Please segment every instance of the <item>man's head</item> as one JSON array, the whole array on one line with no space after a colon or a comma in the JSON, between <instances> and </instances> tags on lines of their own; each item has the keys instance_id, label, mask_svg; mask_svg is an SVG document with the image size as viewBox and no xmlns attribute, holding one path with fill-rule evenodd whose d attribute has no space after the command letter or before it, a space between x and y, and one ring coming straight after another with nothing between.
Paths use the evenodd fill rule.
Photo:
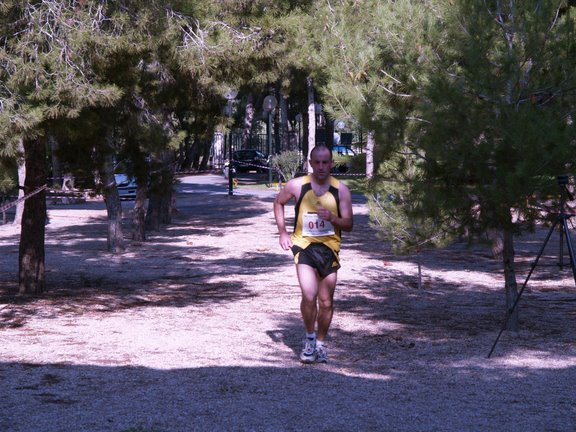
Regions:
<instances>
[{"instance_id":1,"label":"man's head","mask_svg":"<svg viewBox=\"0 0 576 432\"><path fill-rule=\"evenodd\" d=\"M322 180L328 177L330 174L332 166L332 152L327 146L323 145L317 145L311 150L310 155L310 159L309 163L313 170L313 174L318 180Z\"/></svg>"}]
</instances>

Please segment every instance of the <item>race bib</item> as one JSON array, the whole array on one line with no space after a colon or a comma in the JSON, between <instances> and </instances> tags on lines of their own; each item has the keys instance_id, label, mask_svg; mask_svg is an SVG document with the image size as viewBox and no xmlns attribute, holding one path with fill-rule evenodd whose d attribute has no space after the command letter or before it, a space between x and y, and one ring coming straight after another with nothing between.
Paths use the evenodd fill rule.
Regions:
<instances>
[{"instance_id":1,"label":"race bib","mask_svg":"<svg viewBox=\"0 0 576 432\"><path fill-rule=\"evenodd\" d=\"M305 213L303 216L302 228L302 232L304 236L318 237L319 236L326 236L335 234L334 228L331 222L321 219L317 213Z\"/></svg>"}]
</instances>

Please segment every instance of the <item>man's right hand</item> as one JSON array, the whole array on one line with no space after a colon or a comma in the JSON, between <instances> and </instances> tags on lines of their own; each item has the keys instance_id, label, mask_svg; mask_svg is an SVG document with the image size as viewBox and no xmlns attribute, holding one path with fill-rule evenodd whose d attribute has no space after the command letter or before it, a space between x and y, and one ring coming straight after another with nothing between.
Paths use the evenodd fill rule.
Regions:
<instances>
[{"instance_id":1,"label":"man's right hand","mask_svg":"<svg viewBox=\"0 0 576 432\"><path fill-rule=\"evenodd\" d=\"M292 245L293 245L292 242L290 234L289 234L285 231L280 233L279 239L279 243L281 247L285 250L287 250L291 249Z\"/></svg>"}]
</instances>

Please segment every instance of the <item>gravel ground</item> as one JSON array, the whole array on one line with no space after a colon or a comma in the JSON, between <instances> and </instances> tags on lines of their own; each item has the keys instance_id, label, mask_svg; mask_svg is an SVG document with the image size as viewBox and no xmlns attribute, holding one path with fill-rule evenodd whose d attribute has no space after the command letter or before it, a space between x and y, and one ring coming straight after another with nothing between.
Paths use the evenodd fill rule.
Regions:
<instances>
[{"instance_id":1,"label":"gravel ground","mask_svg":"<svg viewBox=\"0 0 576 432\"><path fill-rule=\"evenodd\" d=\"M445 250L426 252L423 257L423 288L418 290L416 265L409 258L392 256L368 225L366 206L360 198L354 200L355 230L345 236L336 299L336 311L329 339L331 359L327 365L302 365L297 361L302 335L298 291L291 256L278 246L272 211L273 192L242 185L229 197L225 179L210 175L182 177L177 200L178 212L173 223L141 244L128 241L128 252L118 257L106 252L105 207L99 200L80 205L50 205L46 257L49 292L37 299L15 296L18 230L10 224L0 227L0 432L104 431L160 432L224 430L245 431L575 431L576 427L576 346L575 341L576 297L572 275L552 267L538 267L520 303L521 331L504 333L490 359L486 357L504 321L502 278L486 247L457 244ZM529 261L542 242L543 231L517 241L517 259ZM543 258L553 260L554 249ZM131 202L124 203L128 217Z\"/></svg>"}]
</instances>

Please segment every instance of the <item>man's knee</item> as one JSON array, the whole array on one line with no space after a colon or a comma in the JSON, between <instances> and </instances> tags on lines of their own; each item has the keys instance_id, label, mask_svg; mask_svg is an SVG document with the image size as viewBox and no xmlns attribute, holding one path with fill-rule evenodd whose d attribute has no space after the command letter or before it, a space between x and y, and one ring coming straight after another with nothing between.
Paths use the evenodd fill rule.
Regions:
<instances>
[{"instance_id":1,"label":"man's knee","mask_svg":"<svg viewBox=\"0 0 576 432\"><path fill-rule=\"evenodd\" d=\"M318 305L320 309L325 310L332 310L333 308L333 299L331 298L320 298L318 301Z\"/></svg>"},{"instance_id":2,"label":"man's knee","mask_svg":"<svg viewBox=\"0 0 576 432\"><path fill-rule=\"evenodd\" d=\"M311 295L309 296L303 293L301 302L302 302L303 305L311 307L313 306L315 307L317 303L317 296L315 295Z\"/></svg>"}]
</instances>

